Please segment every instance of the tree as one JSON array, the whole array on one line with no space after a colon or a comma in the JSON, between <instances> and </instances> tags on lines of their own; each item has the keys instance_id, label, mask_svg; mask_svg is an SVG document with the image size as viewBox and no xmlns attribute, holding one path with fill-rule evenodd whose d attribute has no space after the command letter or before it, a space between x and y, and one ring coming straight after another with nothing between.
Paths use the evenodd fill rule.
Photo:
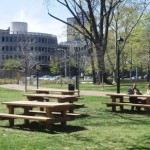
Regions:
<instances>
[{"instance_id":1,"label":"tree","mask_svg":"<svg viewBox=\"0 0 150 150\"><path fill-rule=\"evenodd\" d=\"M6 59L3 65L3 66L5 70L9 70L10 72L10 77L11 75L11 71L14 70L18 70L19 69L21 65L19 61L15 59L8 59L7 61Z\"/></svg>"},{"instance_id":2,"label":"tree","mask_svg":"<svg viewBox=\"0 0 150 150\"><path fill-rule=\"evenodd\" d=\"M56 2L61 5L65 7L72 15L76 21L76 24L72 24L65 21L60 18L59 18L48 11L48 13L51 17L60 21L64 23L74 29L81 34L92 43L94 48L95 48L98 70L98 77L99 81L103 82L108 83L105 73L105 67L104 58L107 47L108 31L112 18L113 12L117 5L121 2L123 1L119 0L110 0L112 1L106 0L92 0L94 1L88 0L83 1L81 0L57 0ZM87 26L85 25L85 21L89 25Z\"/></svg>"},{"instance_id":3,"label":"tree","mask_svg":"<svg viewBox=\"0 0 150 150\"><path fill-rule=\"evenodd\" d=\"M133 33L133 35L130 39L132 42L134 47L135 47L137 54L137 58L139 58L140 55L140 59L138 59L136 60L141 60L137 62L140 66L140 62L141 62L143 69L143 70L147 75L147 81L149 81L150 67L150 12L147 12L142 18L142 19L139 24L135 29Z\"/></svg>"},{"instance_id":4,"label":"tree","mask_svg":"<svg viewBox=\"0 0 150 150\"><path fill-rule=\"evenodd\" d=\"M54 60L56 61L51 61L50 64L50 70L51 74L56 75L54 74L59 74L60 72L60 63L58 59Z\"/></svg>"},{"instance_id":5,"label":"tree","mask_svg":"<svg viewBox=\"0 0 150 150\"><path fill-rule=\"evenodd\" d=\"M21 65L19 61L14 59L8 59L7 61L6 59L3 65L4 69L8 70L19 69L20 65Z\"/></svg>"},{"instance_id":6,"label":"tree","mask_svg":"<svg viewBox=\"0 0 150 150\"><path fill-rule=\"evenodd\" d=\"M25 91L27 91L27 76L31 70L35 67L36 64L38 64L37 58L38 54L35 50L34 48L34 44L35 42L31 35L26 34L22 34L18 36L18 40L19 42L18 47L18 51L16 52L20 53L20 57L19 60L21 64L21 66L20 66L25 76Z\"/></svg>"},{"instance_id":7,"label":"tree","mask_svg":"<svg viewBox=\"0 0 150 150\"><path fill-rule=\"evenodd\" d=\"M120 48L119 50L120 50L119 54L124 60L126 59L127 61L127 57L123 57L125 56L123 55L130 54L129 50L131 49L128 45L128 50L126 51L125 47L129 42L130 41L130 45L132 45L131 42L129 39L134 30L139 23L146 9L150 3L146 0L141 1L137 1L125 0L117 6L113 13L113 18L110 28L111 26L111 32L115 32L113 33L112 34L112 43L114 43L116 43L111 45L111 48L115 50L114 53L114 57L115 55L117 59L118 52L118 44L117 40L119 36L122 36L124 40L124 42ZM108 50L107 57L107 58L111 66L112 70L114 73L114 79L116 82L116 68L118 63L116 59L112 59L112 53L108 54L109 52ZM122 62L122 67L123 69L124 65ZM109 40L111 40L110 37ZM116 60L115 61L115 62L112 61ZM115 38L115 42L114 41Z\"/></svg>"}]
</instances>

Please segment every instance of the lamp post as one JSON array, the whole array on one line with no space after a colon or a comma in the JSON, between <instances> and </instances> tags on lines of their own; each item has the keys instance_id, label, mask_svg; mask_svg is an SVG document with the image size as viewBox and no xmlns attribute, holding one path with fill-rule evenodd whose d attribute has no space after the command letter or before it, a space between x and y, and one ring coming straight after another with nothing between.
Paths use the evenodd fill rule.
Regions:
<instances>
[{"instance_id":1,"label":"lamp post","mask_svg":"<svg viewBox=\"0 0 150 150\"><path fill-rule=\"evenodd\" d=\"M79 53L80 51L78 47L75 48L75 53L76 67L76 90L78 90L78 97L79 95Z\"/></svg>"},{"instance_id":2,"label":"lamp post","mask_svg":"<svg viewBox=\"0 0 150 150\"><path fill-rule=\"evenodd\" d=\"M132 80L132 44L131 46L131 58L130 56L131 61L130 72L130 80Z\"/></svg>"},{"instance_id":3,"label":"lamp post","mask_svg":"<svg viewBox=\"0 0 150 150\"><path fill-rule=\"evenodd\" d=\"M41 69L40 65L36 65L35 70L36 68L37 74L37 88L38 90L39 82L38 82L39 70Z\"/></svg>"},{"instance_id":4,"label":"lamp post","mask_svg":"<svg viewBox=\"0 0 150 150\"><path fill-rule=\"evenodd\" d=\"M149 82L150 80L150 49L149 47L148 56L148 69L147 78L147 82Z\"/></svg>"},{"instance_id":5,"label":"lamp post","mask_svg":"<svg viewBox=\"0 0 150 150\"><path fill-rule=\"evenodd\" d=\"M78 49L76 49L75 52L76 65L76 89L80 88L79 87L78 80L79 75L78 77L79 73L78 70L79 72L78 67L79 67L78 64Z\"/></svg>"},{"instance_id":6,"label":"lamp post","mask_svg":"<svg viewBox=\"0 0 150 150\"><path fill-rule=\"evenodd\" d=\"M120 93L120 44L123 43L124 39L123 41L123 38L120 37L117 41L117 93Z\"/></svg>"}]
</instances>

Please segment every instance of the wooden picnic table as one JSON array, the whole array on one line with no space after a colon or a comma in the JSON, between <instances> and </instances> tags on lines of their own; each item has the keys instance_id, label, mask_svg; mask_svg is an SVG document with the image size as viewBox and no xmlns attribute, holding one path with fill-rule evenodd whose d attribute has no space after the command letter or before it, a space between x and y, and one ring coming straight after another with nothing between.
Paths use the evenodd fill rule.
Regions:
<instances>
[{"instance_id":1,"label":"wooden picnic table","mask_svg":"<svg viewBox=\"0 0 150 150\"><path fill-rule=\"evenodd\" d=\"M109 104L112 106L112 111L116 111L116 106L121 106L120 107L120 110L123 111L123 106L125 105L129 105L134 106L133 105L137 106L141 107L139 106L146 108L144 109L149 110L149 106L147 105L150 105L150 95L144 95L146 94L142 95L136 95L138 94L134 95L129 94L117 93L112 93L114 94L110 93L112 94L106 94L106 96L110 96L111 100L110 104L109 101L108 103L105 104ZM129 97L133 97L140 98L142 101L142 99L145 100L146 100L146 104L134 104L130 103L130 105L129 103L125 103L124 98L131 98ZM119 102L116 100L119 99ZM115 104L116 102L116 105Z\"/></svg>"},{"instance_id":2,"label":"wooden picnic table","mask_svg":"<svg viewBox=\"0 0 150 150\"><path fill-rule=\"evenodd\" d=\"M75 95L73 94L80 92L76 90L64 90L60 89L62 90L58 89L35 89L36 93L41 94L42 93L49 94L56 93L64 95Z\"/></svg>"},{"instance_id":3,"label":"wooden picnic table","mask_svg":"<svg viewBox=\"0 0 150 150\"><path fill-rule=\"evenodd\" d=\"M64 103L50 102L46 102L28 101L12 101L10 102L2 102L2 104L5 104L7 106L8 110L8 114L2 113L0 113L0 118L8 118L9 120L10 126L13 126L14 124L14 119L19 118L20 118L24 119L26 124L30 123L29 122L29 120L35 120L47 122L46 123L47 126L53 123L57 122L61 122L61 125L65 126L68 119L67 116L66 111L75 106L73 105L75 104L68 103ZM31 115L30 110L37 107L44 108L45 108L46 111L45 116L46 117L36 116ZM15 114L15 108L19 108L17 107L25 109L24 110L24 114L23 115L19 114ZM60 112L61 116L60 114L61 117L54 118L53 112Z\"/></svg>"}]
</instances>

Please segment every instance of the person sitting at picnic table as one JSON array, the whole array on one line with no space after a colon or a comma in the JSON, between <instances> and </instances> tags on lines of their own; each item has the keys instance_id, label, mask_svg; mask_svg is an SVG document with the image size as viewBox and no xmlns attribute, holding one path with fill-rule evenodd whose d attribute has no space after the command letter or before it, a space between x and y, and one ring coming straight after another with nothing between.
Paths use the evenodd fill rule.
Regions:
<instances>
[{"instance_id":1,"label":"person sitting at picnic table","mask_svg":"<svg viewBox=\"0 0 150 150\"><path fill-rule=\"evenodd\" d=\"M137 87L135 83L133 83L133 85L128 89L127 94L137 95L135 94L139 95L143 95L142 94ZM134 104L142 103L142 100L137 98L138 97L129 97L130 104L131 103L136 103ZM140 107L136 107L137 110L140 110L142 108ZM134 106L132 106L131 108L132 112L134 110Z\"/></svg>"}]
</instances>

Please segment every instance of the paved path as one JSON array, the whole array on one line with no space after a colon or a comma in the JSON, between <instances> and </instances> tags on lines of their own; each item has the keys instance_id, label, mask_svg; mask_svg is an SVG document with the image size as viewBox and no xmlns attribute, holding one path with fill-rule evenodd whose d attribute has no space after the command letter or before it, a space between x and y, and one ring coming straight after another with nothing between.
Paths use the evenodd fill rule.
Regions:
<instances>
[{"instance_id":1,"label":"paved path","mask_svg":"<svg viewBox=\"0 0 150 150\"><path fill-rule=\"evenodd\" d=\"M80 95L96 96L104 96L105 98L107 92L92 91L88 91L82 90L81 92L80 90ZM12 84L2 84L4 85L0 85L0 87L5 88L13 89L20 90L24 91L25 89L24 85ZM29 90L33 90L37 88L34 86L28 86L27 89ZM46 89L54 89L52 88L43 88ZM111 93L110 91L109 93Z\"/></svg>"}]
</instances>

